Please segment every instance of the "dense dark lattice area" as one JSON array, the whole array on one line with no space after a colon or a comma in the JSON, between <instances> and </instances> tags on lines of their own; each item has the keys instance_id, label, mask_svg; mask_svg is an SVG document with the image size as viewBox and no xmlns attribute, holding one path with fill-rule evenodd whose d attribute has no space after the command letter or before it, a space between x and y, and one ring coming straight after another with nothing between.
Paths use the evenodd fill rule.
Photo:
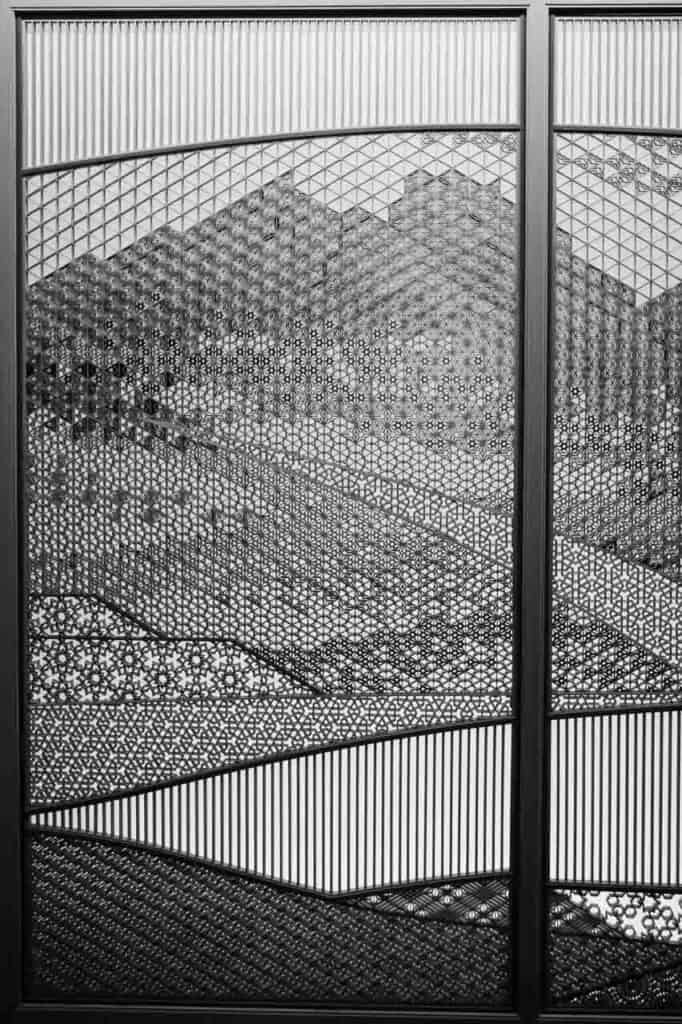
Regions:
<instances>
[{"instance_id":1,"label":"dense dark lattice area","mask_svg":"<svg viewBox=\"0 0 682 1024\"><path fill-rule=\"evenodd\" d=\"M89 841L35 833L31 841L32 909L28 986L30 995L92 998L263 1001L459 1005L508 1005L510 1001L510 940L508 928L488 923L484 910L479 921L464 923L392 913L322 898L232 876L224 872L156 854ZM475 897L469 894L469 909L475 908Z\"/></svg>"},{"instance_id":2,"label":"dense dark lattice area","mask_svg":"<svg viewBox=\"0 0 682 1024\"><path fill-rule=\"evenodd\" d=\"M555 601L552 628L552 683L556 706L563 709L600 708L637 704L671 704L682 701L682 677L677 666L647 645L625 635L595 614L577 611L569 602Z\"/></svg>"},{"instance_id":3,"label":"dense dark lattice area","mask_svg":"<svg viewBox=\"0 0 682 1024\"><path fill-rule=\"evenodd\" d=\"M595 916L585 907L577 906L567 896L556 893L552 896L548 942L550 996L552 1005L581 1008L670 1010L682 1008L682 944L660 936L667 922L654 912L645 911L641 934L628 936L625 931L630 915L635 916L646 900L657 903L655 895L630 893L630 907L622 908L617 925Z\"/></svg>"}]
</instances>

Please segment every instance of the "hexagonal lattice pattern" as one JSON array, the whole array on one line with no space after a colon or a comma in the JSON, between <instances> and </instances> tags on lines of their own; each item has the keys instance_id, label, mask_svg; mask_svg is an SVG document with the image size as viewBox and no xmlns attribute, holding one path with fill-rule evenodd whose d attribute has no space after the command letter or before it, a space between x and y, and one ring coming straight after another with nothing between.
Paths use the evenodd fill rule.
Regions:
<instances>
[{"instance_id":1,"label":"hexagonal lattice pattern","mask_svg":"<svg viewBox=\"0 0 682 1024\"><path fill-rule=\"evenodd\" d=\"M511 712L517 337L517 138L511 132L424 132L320 138L172 154L35 176L26 182L26 477L29 572L29 782L32 799L47 804L110 796L151 785L220 768L379 735L423 729L442 806L448 805L445 753L434 754L435 729ZM379 904L364 901L369 883L358 882L349 900L332 900L127 847L34 832L31 990L36 994L168 998L500 1005L510 1000L508 883L492 880L379 893ZM474 754L467 741L467 763L486 799L472 800L466 832L487 828L487 771L510 777L499 743ZM280 826L274 791L258 805L263 850ZM385 861L403 842L393 837L393 803L385 801L390 827L378 826ZM340 809L341 773L329 797ZM188 805L205 789L188 783ZM500 809L500 830L508 833L508 811ZM390 798L402 801L402 775ZM75 897L88 920L69 909Z\"/></svg>"},{"instance_id":2,"label":"hexagonal lattice pattern","mask_svg":"<svg viewBox=\"0 0 682 1024\"><path fill-rule=\"evenodd\" d=\"M28 536L36 636L31 650L35 781L44 797L51 751L64 764L59 736L70 716L97 712L119 736L126 705L141 714L162 699L199 707L211 699L306 697L368 698L397 725L410 711L395 706L395 698L429 697L433 723L509 712L512 668L512 595L517 284L516 137L511 133L423 132L280 142L164 156L39 176L27 185L27 452ZM76 797L94 783L89 768L66 785ZM215 759L229 762L236 754L232 743Z\"/></svg>"},{"instance_id":3,"label":"hexagonal lattice pattern","mask_svg":"<svg viewBox=\"0 0 682 1024\"><path fill-rule=\"evenodd\" d=\"M682 144L680 139L646 136L558 133L555 140L554 359L554 550L552 668L552 706L559 711L677 705L682 700L682 635L679 631L682 542L680 463L682 320ZM549 992L552 1005L589 1009L674 1009L682 1006L682 964L679 896L650 888L677 879L671 864L680 844L671 836L679 821L678 762L675 733L678 711L653 714L570 718L552 722L551 869L555 878L581 878L603 883L604 891L558 890L551 896L549 941ZM649 884L649 891L605 891L623 880Z\"/></svg>"},{"instance_id":4,"label":"hexagonal lattice pattern","mask_svg":"<svg viewBox=\"0 0 682 1024\"><path fill-rule=\"evenodd\" d=\"M554 277L554 519L555 538L553 702L556 708L585 708L680 700L682 649L677 626L680 610L682 519L680 499L680 444L682 325L682 146L679 139L640 136L558 134L556 141L556 208Z\"/></svg>"},{"instance_id":5,"label":"hexagonal lattice pattern","mask_svg":"<svg viewBox=\"0 0 682 1024\"><path fill-rule=\"evenodd\" d=\"M550 1000L553 1005L579 1008L673 1010L682 1007L682 938L680 896L664 892L557 890L551 895L549 936Z\"/></svg>"},{"instance_id":6,"label":"hexagonal lattice pattern","mask_svg":"<svg viewBox=\"0 0 682 1024\"><path fill-rule=\"evenodd\" d=\"M415 917L421 920L433 920L462 923L497 928L504 930L510 927L510 888L508 879L486 879L442 884L435 886L409 887L362 896L349 903L387 914Z\"/></svg>"}]
</instances>

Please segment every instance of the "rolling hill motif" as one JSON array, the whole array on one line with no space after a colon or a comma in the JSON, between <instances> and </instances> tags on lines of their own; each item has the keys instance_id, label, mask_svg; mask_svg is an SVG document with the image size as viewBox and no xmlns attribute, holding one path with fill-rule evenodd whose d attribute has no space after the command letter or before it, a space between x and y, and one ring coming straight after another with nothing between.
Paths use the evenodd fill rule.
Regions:
<instances>
[{"instance_id":1,"label":"rolling hill motif","mask_svg":"<svg viewBox=\"0 0 682 1024\"><path fill-rule=\"evenodd\" d=\"M507 874L509 868L510 834L511 725L492 725L398 737L291 757L91 802L36 811L29 820L37 828L130 842L252 875L330 895L419 883L442 878Z\"/></svg>"}]
</instances>

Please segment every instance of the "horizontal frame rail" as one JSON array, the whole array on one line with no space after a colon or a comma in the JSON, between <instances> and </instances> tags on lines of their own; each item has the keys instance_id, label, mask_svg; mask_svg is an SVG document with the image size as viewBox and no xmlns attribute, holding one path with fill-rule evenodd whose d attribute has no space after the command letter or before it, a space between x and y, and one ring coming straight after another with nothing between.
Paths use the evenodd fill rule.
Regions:
<instances>
[{"instance_id":1,"label":"horizontal frame rail","mask_svg":"<svg viewBox=\"0 0 682 1024\"><path fill-rule=\"evenodd\" d=\"M678 701L672 701L668 703L662 702L647 704L609 705L604 707L569 710L561 709L549 712L547 717L551 720L592 718L626 715L633 715L658 712L682 712L682 704Z\"/></svg>"},{"instance_id":2,"label":"horizontal frame rail","mask_svg":"<svg viewBox=\"0 0 682 1024\"><path fill-rule=\"evenodd\" d=\"M41 1024L44 1020L58 1024L69 1024L73 1021L86 1021L90 1024L111 1024L120 1020L130 1024L143 1024L148 1021L169 1021L173 1024L271 1024L302 1021L306 1024L324 1024L331 1021L341 1021L347 1024L389 1024L395 1021L401 1024L421 1024L432 1021L453 1024L521 1024L521 1018L513 1011L437 1010L418 1012L387 1008L365 1011L351 1008L334 1010L302 1007L289 1009L235 1007L231 1008L159 1006L145 1007L138 1006L53 1004L23 1003L16 1011L16 1020L25 1024Z\"/></svg>"},{"instance_id":3,"label":"horizontal frame rail","mask_svg":"<svg viewBox=\"0 0 682 1024\"><path fill-rule=\"evenodd\" d=\"M49 173L56 173L88 166L110 165L121 162L152 159L161 156L210 150L235 148L245 146L275 144L282 142L305 141L310 139L410 133L449 132L521 132L521 126L515 123L503 124L471 123L473 124L436 123L432 124L409 124L390 126L359 127L279 133L188 143L86 158L23 168L21 172L22 179Z\"/></svg>"},{"instance_id":4,"label":"horizontal frame rail","mask_svg":"<svg viewBox=\"0 0 682 1024\"><path fill-rule=\"evenodd\" d=\"M622 135L634 137L639 136L664 137L682 137L682 129L669 129L641 127L621 127L613 125L602 126L593 124L585 124L581 125L556 123L552 127L552 133L557 134L591 134Z\"/></svg>"},{"instance_id":5,"label":"horizontal frame rail","mask_svg":"<svg viewBox=\"0 0 682 1024\"><path fill-rule=\"evenodd\" d=\"M581 881L560 879L550 880L546 884L546 888L552 890L572 890L602 892L668 893L673 894L682 892L682 884L674 885L665 885L645 883L629 883Z\"/></svg>"}]
</instances>

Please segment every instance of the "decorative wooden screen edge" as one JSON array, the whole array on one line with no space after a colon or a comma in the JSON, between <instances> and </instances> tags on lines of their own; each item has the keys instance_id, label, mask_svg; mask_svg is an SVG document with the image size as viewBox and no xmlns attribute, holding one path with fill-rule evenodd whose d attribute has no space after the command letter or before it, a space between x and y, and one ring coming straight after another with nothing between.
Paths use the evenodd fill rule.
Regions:
<instances>
[{"instance_id":1,"label":"decorative wooden screen edge","mask_svg":"<svg viewBox=\"0 0 682 1024\"><path fill-rule=\"evenodd\" d=\"M0 43L3 65L1 105L8 144L2 155L1 254L2 364L2 535L5 573L2 742L2 823L4 839L3 904L6 942L1 1005L20 1019L108 1019L121 1015L137 1021L168 1016L176 1020L293 1019L518 1021L651 1021L678 1018L651 1010L565 1010L553 990L547 962L548 911L554 899L557 918L579 932L578 914L595 914L588 895L600 886L600 875L581 864L585 887L561 885L558 880L570 854L556 842L550 847L550 781L557 785L555 810L570 806L574 822L582 815L582 835L594 836L587 824L597 804L573 799L568 777L561 792L550 758L550 732L557 750L579 750L602 756L629 728L655 759L666 727L677 744L680 728L658 724L651 700L645 714L621 716L608 704L609 715L573 719L558 686L550 690L550 622L554 579L554 616L565 594L556 595L550 526L552 450L550 415L552 379L548 337L550 289L564 270L555 194L558 151L569 195L572 169L594 160L632 167L633 153L617 140L633 133L624 125L617 131L554 121L550 98L551 22L557 15L680 13L675 4L644 8L625 5L548 5L535 3L478 7L453 3L428 7L434 12L517 15L525 22L525 105L521 165L524 175L522 237L524 266L521 427L520 533L517 598L520 605L517 702L518 728L514 747L512 844L514 1011L392 1010L244 1008L61 1005L21 1001L23 896L22 829L22 720L19 684L22 649L19 594L22 583L17 553L20 547L17 483L21 467L17 441L18 368L16 327L22 304L17 266L24 260L18 197L17 114L22 102L14 72L18 18L77 14L115 16L150 9L150 4L94 9L92 5L56 9L46 5L3 7ZM424 8L347 5L288 7L273 13L424 14ZM618 895L615 918L627 913L628 874L626 849L623 883L607 890ZM569 821L552 820L552 839L567 833ZM570 552L560 551L561 576L570 578ZM660 154L644 146L633 156L642 163ZM240 5L239 11L255 15L268 11L267 5ZM626 788L617 801L625 806L636 797ZM220 3L210 11L229 14L235 11ZM680 132L662 131L648 134L679 138ZM580 288L569 278L569 299ZM599 286L609 292L608 270ZM587 694L585 707L600 707ZM627 295L614 300L637 306ZM184 9L163 6L164 15ZM614 544L627 544L616 530ZM645 794L647 781L633 782ZM571 207L564 216L580 217ZM639 629L634 609L632 629Z\"/></svg>"}]
</instances>

